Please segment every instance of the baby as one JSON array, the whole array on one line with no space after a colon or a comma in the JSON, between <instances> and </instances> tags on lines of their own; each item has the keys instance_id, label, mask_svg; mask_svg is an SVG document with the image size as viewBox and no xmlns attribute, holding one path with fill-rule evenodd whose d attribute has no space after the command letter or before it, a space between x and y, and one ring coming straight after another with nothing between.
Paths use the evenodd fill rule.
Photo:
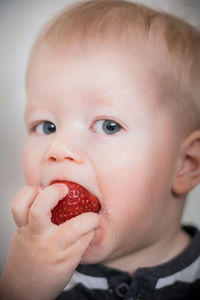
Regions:
<instances>
[{"instance_id":1,"label":"baby","mask_svg":"<svg viewBox=\"0 0 200 300\"><path fill-rule=\"evenodd\" d=\"M142 300L153 299L200 299L200 232L193 226L181 226L181 219L187 195L200 181L200 31L180 19L161 12L155 11L142 5L120 0L95 0L82 2L69 6L51 20L40 33L32 49L26 75L27 101L25 115L28 138L24 153L24 170L27 186L18 193L12 204L12 210L17 229L12 240L7 262L0 283L0 298L12 300L91 299L138 299ZM71 193L80 196L79 189L97 201L98 210L78 211L76 216L57 223L52 221L52 211L61 199L66 199L71 185L75 186Z\"/></svg>"}]
</instances>

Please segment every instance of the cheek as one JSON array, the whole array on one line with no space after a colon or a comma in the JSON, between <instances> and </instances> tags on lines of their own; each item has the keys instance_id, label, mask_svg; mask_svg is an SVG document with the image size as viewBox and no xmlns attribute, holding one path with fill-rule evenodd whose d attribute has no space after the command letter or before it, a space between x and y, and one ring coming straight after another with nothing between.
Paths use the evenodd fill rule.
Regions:
<instances>
[{"instance_id":1,"label":"cheek","mask_svg":"<svg viewBox=\"0 0 200 300\"><path fill-rule=\"evenodd\" d=\"M40 172L41 166L41 159L39 153L39 147L35 146L37 145L32 145L32 143L27 143L25 146L23 154L23 164L24 176L27 184L30 185L39 185L40 183L40 176L41 170Z\"/></svg>"},{"instance_id":2,"label":"cheek","mask_svg":"<svg viewBox=\"0 0 200 300\"><path fill-rule=\"evenodd\" d=\"M141 175L145 173L145 168L141 165L141 161L134 155L133 151L125 151L126 147L122 151L118 148L107 153L112 153L112 156L106 154L98 165L98 180L100 191L104 198L103 202L104 208L111 223L115 223L118 228L122 228L128 224L134 224L133 216L134 214L134 219L140 219L142 211L144 213L143 207L145 207L144 203L147 199L149 192L147 193L149 183L144 181L144 177Z\"/></svg>"},{"instance_id":3,"label":"cheek","mask_svg":"<svg viewBox=\"0 0 200 300\"><path fill-rule=\"evenodd\" d=\"M134 227L136 224L143 225L144 220L147 225L151 220L151 216L159 216L161 211L163 210L167 202L165 200L170 190L170 184L169 184L171 175L169 171L172 159L169 155L165 155L165 150L149 145L138 146L133 144L128 145L123 145L123 149L117 148L110 151L105 155L99 156L105 161L98 164L98 180L102 195L104 196L105 208L112 219L117 224L132 224ZM112 152L112 156L108 155ZM161 153L164 154L161 158Z\"/></svg>"}]
</instances>

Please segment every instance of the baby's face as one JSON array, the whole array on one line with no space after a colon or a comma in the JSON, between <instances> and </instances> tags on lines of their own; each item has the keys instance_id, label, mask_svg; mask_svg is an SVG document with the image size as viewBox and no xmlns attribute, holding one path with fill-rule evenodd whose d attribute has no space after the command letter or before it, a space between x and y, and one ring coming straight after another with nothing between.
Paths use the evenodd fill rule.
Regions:
<instances>
[{"instance_id":1,"label":"baby's face","mask_svg":"<svg viewBox=\"0 0 200 300\"><path fill-rule=\"evenodd\" d=\"M84 262L108 261L151 246L159 241L168 228L172 206L171 193L171 186L174 176L178 145L178 140L172 125L171 116L164 111L160 104L161 88L154 73L153 61L136 49L132 53L124 48L112 44L106 45L94 48L90 47L69 49L65 51L52 49L46 45L41 46L34 55L29 66L27 76L27 104L25 118L29 134L24 153L24 169L27 183L44 187L54 180L67 180L79 183L99 198L101 209L99 213L101 217L101 224L91 244L84 255Z\"/></svg>"}]
</instances>

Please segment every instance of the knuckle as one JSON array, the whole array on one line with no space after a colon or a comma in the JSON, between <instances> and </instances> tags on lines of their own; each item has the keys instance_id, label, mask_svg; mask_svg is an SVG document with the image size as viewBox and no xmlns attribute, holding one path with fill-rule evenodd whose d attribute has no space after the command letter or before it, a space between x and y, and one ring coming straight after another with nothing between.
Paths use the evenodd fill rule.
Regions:
<instances>
[{"instance_id":1,"label":"knuckle","mask_svg":"<svg viewBox=\"0 0 200 300\"><path fill-rule=\"evenodd\" d=\"M41 215L41 211L36 207L32 207L31 211L30 209L30 215L29 213L30 218L36 220L34 219L39 219Z\"/></svg>"},{"instance_id":2,"label":"knuckle","mask_svg":"<svg viewBox=\"0 0 200 300\"><path fill-rule=\"evenodd\" d=\"M11 203L10 208L13 215L15 215L16 214L18 209L16 208L18 208L14 199Z\"/></svg>"},{"instance_id":3,"label":"knuckle","mask_svg":"<svg viewBox=\"0 0 200 300\"><path fill-rule=\"evenodd\" d=\"M23 204L23 200L26 195L28 197L30 194L35 192L34 188L31 186L27 186L25 187L18 192L11 203L11 207L10 205L12 211L14 211L20 206Z\"/></svg>"},{"instance_id":4,"label":"knuckle","mask_svg":"<svg viewBox=\"0 0 200 300\"><path fill-rule=\"evenodd\" d=\"M22 191L20 191L15 197L11 203L10 206L12 213L16 213L19 209L21 207L22 197Z\"/></svg>"}]
</instances>

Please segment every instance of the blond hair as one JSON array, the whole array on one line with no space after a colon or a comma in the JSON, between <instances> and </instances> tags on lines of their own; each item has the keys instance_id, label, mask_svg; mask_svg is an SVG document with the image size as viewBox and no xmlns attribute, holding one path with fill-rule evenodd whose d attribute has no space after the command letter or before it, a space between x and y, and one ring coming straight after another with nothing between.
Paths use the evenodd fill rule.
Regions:
<instances>
[{"instance_id":1,"label":"blond hair","mask_svg":"<svg viewBox=\"0 0 200 300\"><path fill-rule=\"evenodd\" d=\"M167 54L167 62L170 67L168 68L172 73L168 72L168 78L171 79L171 85L168 89L171 93L174 110L180 115L176 115L177 121L181 123L181 127L190 131L200 128L200 31L180 18L176 17L164 12L160 12L143 5L121 0L94 0L92 1L81 1L67 7L49 21L40 33L34 45L33 50L41 43L45 40L51 44L60 46L64 44L70 45L71 41L75 39L81 42L94 39L98 39L102 41L108 39L117 39L118 41L131 40L129 37L138 35L144 41L157 41Z\"/></svg>"}]
</instances>

